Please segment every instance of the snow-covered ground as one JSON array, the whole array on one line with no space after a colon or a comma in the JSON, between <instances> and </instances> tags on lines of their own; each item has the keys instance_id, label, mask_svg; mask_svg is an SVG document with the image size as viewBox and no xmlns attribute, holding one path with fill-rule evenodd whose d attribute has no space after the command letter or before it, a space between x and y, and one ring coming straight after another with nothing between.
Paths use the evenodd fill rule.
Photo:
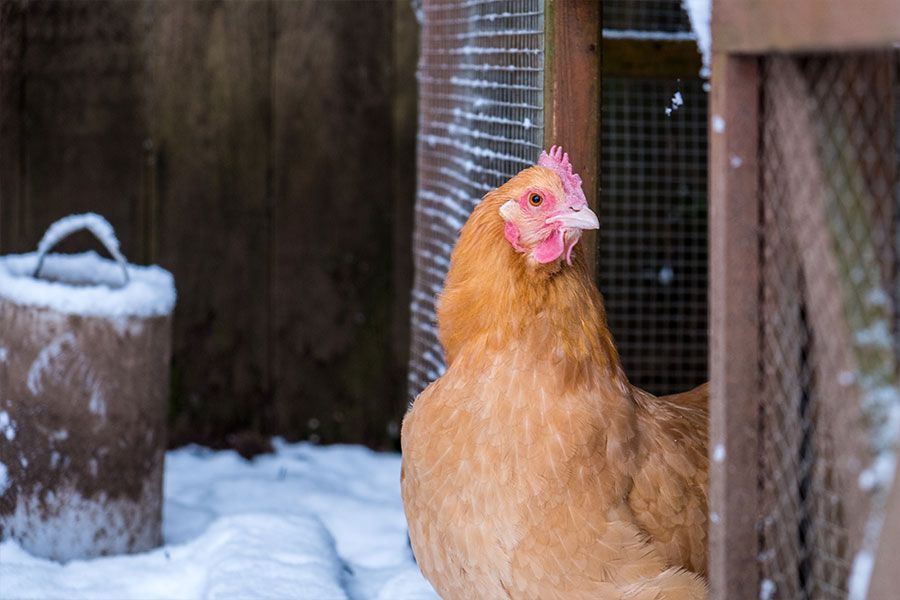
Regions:
<instances>
[{"instance_id":1,"label":"snow-covered ground","mask_svg":"<svg viewBox=\"0 0 900 600\"><path fill-rule=\"evenodd\" d=\"M232 451L215 452L195 447L176 450L167 454L165 481L164 547L147 553L60 564L33 557L10 540L0 545L0 599L167 599L250 599L333 600L344 599L413 600L438 598L416 568L407 543L406 528L399 492L399 455L374 453L362 447L275 443L276 452L247 462Z\"/></svg>"}]
</instances>

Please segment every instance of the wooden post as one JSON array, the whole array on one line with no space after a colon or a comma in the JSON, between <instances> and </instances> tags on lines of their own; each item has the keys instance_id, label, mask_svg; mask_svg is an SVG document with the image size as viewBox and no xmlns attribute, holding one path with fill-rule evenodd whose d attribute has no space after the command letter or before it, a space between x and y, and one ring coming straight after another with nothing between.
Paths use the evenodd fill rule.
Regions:
<instances>
[{"instance_id":1,"label":"wooden post","mask_svg":"<svg viewBox=\"0 0 900 600\"><path fill-rule=\"evenodd\" d=\"M596 212L598 208L600 153L600 113L601 17L600 2L588 0L545 0L545 40L544 145L548 148L552 145L561 145L568 152L575 171L581 176L586 197L590 206ZM580 246L589 250L588 263L592 273L596 273L597 232L586 232Z\"/></svg>"},{"instance_id":2,"label":"wooden post","mask_svg":"<svg viewBox=\"0 0 900 600\"><path fill-rule=\"evenodd\" d=\"M759 227L758 163L759 83L757 59L716 54L713 62L710 137L710 361L711 388L710 425L710 537L709 570L712 598L756 598L758 588L756 563L757 471L757 417L759 390L758 356Z\"/></svg>"}]
</instances>

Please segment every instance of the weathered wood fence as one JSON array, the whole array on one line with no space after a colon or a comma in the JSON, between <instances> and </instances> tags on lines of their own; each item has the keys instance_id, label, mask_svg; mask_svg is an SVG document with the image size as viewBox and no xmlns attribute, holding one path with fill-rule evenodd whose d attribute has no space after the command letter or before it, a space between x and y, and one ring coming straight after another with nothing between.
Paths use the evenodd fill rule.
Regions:
<instances>
[{"instance_id":1,"label":"weathered wood fence","mask_svg":"<svg viewBox=\"0 0 900 600\"><path fill-rule=\"evenodd\" d=\"M215 441L230 432L245 430L383 445L388 442L390 425L402 412L408 326L409 246L414 171L416 26L408 2L208 1L61 2L4 0L0 2L0 254L31 250L48 224L64 214L91 210L104 214L119 231L125 252L132 261L161 264L175 274L179 296L175 322L172 401L173 441Z\"/></svg>"}]
</instances>

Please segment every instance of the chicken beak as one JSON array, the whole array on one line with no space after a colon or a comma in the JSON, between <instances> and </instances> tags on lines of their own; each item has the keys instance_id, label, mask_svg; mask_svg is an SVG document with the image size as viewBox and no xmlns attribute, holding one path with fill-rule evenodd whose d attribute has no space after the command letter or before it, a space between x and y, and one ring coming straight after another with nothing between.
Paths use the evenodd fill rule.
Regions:
<instances>
[{"instance_id":1,"label":"chicken beak","mask_svg":"<svg viewBox=\"0 0 900 600\"><path fill-rule=\"evenodd\" d=\"M568 229L587 230L599 229L599 221L597 215L586 205L579 208L573 208L568 211L554 215L546 219L546 224L555 223L559 223L563 227Z\"/></svg>"}]
</instances>

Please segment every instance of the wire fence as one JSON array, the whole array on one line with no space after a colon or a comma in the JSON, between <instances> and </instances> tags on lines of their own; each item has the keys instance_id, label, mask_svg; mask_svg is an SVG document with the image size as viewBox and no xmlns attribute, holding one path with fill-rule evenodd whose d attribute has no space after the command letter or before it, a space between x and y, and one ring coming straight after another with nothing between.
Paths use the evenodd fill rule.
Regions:
<instances>
[{"instance_id":1,"label":"wire fence","mask_svg":"<svg viewBox=\"0 0 900 600\"><path fill-rule=\"evenodd\" d=\"M626 371L633 383L660 395L684 390L707 380L707 153L706 130L707 95L699 79L687 81L657 78L606 78L602 86L602 153L598 284L604 295L609 322ZM684 103L673 111L670 100L677 92Z\"/></svg>"},{"instance_id":2,"label":"wire fence","mask_svg":"<svg viewBox=\"0 0 900 600\"><path fill-rule=\"evenodd\" d=\"M888 424L880 404L897 377L898 240L900 209L900 141L898 103L900 84L898 52L821 55L813 57L774 56L763 59L761 172L762 176L761 255L762 263L761 366L759 483L763 501L759 521L759 562L762 598L846 598L854 558L862 543L870 507L870 491L879 485L878 472L865 469L877 455L883 428Z\"/></svg>"},{"instance_id":3,"label":"wire fence","mask_svg":"<svg viewBox=\"0 0 900 600\"><path fill-rule=\"evenodd\" d=\"M708 380L707 225L707 124L708 94L698 73L694 78L602 75L600 217L598 283L605 300L609 324L630 381L655 394L679 392ZM690 23L678 0L605 0L602 5L604 36L614 39L623 35L635 39L690 31ZM643 60L659 58L648 50Z\"/></svg>"},{"instance_id":4,"label":"wire fence","mask_svg":"<svg viewBox=\"0 0 900 600\"><path fill-rule=\"evenodd\" d=\"M409 395L412 399L444 371L444 360L436 330L435 299L441 290L449 264L450 253L464 222L482 196L537 160L543 141L543 85L544 37L543 0L427 0L423 3L420 60L418 71L420 105L417 155L418 173L414 241L415 278L412 295L412 332Z\"/></svg>"}]
</instances>

